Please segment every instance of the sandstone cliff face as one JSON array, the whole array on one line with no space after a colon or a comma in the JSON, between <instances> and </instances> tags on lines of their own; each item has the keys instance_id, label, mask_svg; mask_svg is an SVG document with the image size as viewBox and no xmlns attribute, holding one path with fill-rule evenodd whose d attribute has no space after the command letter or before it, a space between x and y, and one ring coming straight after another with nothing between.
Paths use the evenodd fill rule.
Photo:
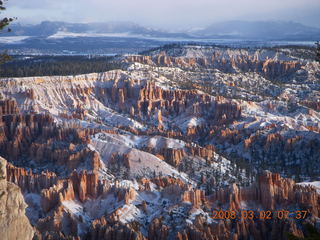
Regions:
<instances>
[{"instance_id":1,"label":"sandstone cliff face","mask_svg":"<svg viewBox=\"0 0 320 240\"><path fill-rule=\"evenodd\" d=\"M205 195L204 191L197 189L195 190L190 190L183 193L181 200L183 202L189 202L191 203L193 207L199 208L204 202L205 204L206 198L205 200Z\"/></svg>"},{"instance_id":2,"label":"sandstone cliff face","mask_svg":"<svg viewBox=\"0 0 320 240\"><path fill-rule=\"evenodd\" d=\"M87 199L89 198L93 198L93 199L97 198L99 189L98 188L99 182L98 175L96 172L90 173L85 172L87 171L83 171L79 173L73 172L71 176L71 180L73 184L73 188L75 192L78 196L80 201L83 202Z\"/></svg>"},{"instance_id":3,"label":"sandstone cliff face","mask_svg":"<svg viewBox=\"0 0 320 240\"><path fill-rule=\"evenodd\" d=\"M202 116L214 123L230 122L241 117L241 107L235 103L229 102L222 98L215 99L208 95L199 93L195 90L168 90L160 88L153 83L148 82L145 84L137 85L137 83L127 82L125 84L118 82L120 83L114 83L111 90L107 88L107 92L110 92L112 101L118 105L120 109L132 115L143 116L148 119L155 115L158 123L161 125L163 124L163 117L174 117L182 113L186 112L191 115Z\"/></svg>"},{"instance_id":4,"label":"sandstone cliff face","mask_svg":"<svg viewBox=\"0 0 320 240\"><path fill-rule=\"evenodd\" d=\"M12 183L6 181L6 166L7 162L2 158L0 156L0 220L0 238L4 240L18 240L22 239L31 240L34 235L34 230L30 224L28 219L25 215L25 209L27 206L20 191L19 187Z\"/></svg>"},{"instance_id":5,"label":"sandstone cliff face","mask_svg":"<svg viewBox=\"0 0 320 240\"><path fill-rule=\"evenodd\" d=\"M126 58L125 62L137 62L143 64L162 66L169 67L179 67L184 69L188 69L208 67L219 69L221 71L225 72L230 73L238 71L247 72L258 72L268 79L274 79L280 76L284 75L288 75L295 72L301 68L301 63L297 61L287 61L272 59L265 59L261 60L257 59L255 55L248 55L228 56L228 58L222 57L220 53L216 52L210 57L200 57L198 58L182 56L184 57L177 57L169 56L164 52L162 52L153 56L130 56Z\"/></svg>"},{"instance_id":6,"label":"sandstone cliff face","mask_svg":"<svg viewBox=\"0 0 320 240\"><path fill-rule=\"evenodd\" d=\"M190 147L189 150L192 156L198 156L203 158L207 160L211 160L214 155L215 149L216 148L212 145L208 145L208 146L201 148L203 147Z\"/></svg>"},{"instance_id":7,"label":"sandstone cliff face","mask_svg":"<svg viewBox=\"0 0 320 240\"><path fill-rule=\"evenodd\" d=\"M47 212L53 208L61 205L62 201L76 200L77 199L83 202L90 198L94 199L104 192L102 190L104 183L98 180L98 175L95 171L91 173L86 171L81 171L80 173L74 172L71 174L69 178L63 179L58 180L56 184L51 187L47 189L43 189L41 193L42 197L42 201L41 204L44 211Z\"/></svg>"},{"instance_id":8,"label":"sandstone cliff face","mask_svg":"<svg viewBox=\"0 0 320 240\"><path fill-rule=\"evenodd\" d=\"M49 172L50 171L45 171L40 174L33 174L31 170L28 171L22 168L20 168L16 167L9 163L7 165L7 180L17 185L21 188L23 192L40 193L42 189L50 188L52 186L57 183L58 178L55 173Z\"/></svg>"},{"instance_id":9,"label":"sandstone cliff face","mask_svg":"<svg viewBox=\"0 0 320 240\"><path fill-rule=\"evenodd\" d=\"M69 173L86 161L91 161L91 165L92 169L96 169L100 168L99 157L97 154L83 145L89 143L89 136L95 133L95 130L89 129L64 128L56 126L53 119L50 115L34 114L20 114L14 100L6 100L1 103L3 105L0 114L0 151L2 155L12 162L19 162L22 155L26 156L30 158L40 165L51 163L60 166L66 166ZM57 142L61 143L59 148ZM83 146L76 147L82 144Z\"/></svg>"}]
</instances>

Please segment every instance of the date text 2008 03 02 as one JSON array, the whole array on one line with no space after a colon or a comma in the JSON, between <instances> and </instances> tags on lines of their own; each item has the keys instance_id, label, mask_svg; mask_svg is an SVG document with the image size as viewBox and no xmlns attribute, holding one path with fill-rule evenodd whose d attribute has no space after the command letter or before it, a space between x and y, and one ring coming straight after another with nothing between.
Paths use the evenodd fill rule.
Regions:
<instances>
[{"instance_id":1,"label":"date text 2008 03 02","mask_svg":"<svg viewBox=\"0 0 320 240\"><path fill-rule=\"evenodd\" d=\"M215 219L219 220L226 219L258 219L272 219L276 218L281 219L297 219L297 220L306 218L308 214L308 210L298 210L294 211L282 210L270 211L268 210L264 211L242 210L243 211L223 210L216 210L212 212L212 218Z\"/></svg>"}]
</instances>

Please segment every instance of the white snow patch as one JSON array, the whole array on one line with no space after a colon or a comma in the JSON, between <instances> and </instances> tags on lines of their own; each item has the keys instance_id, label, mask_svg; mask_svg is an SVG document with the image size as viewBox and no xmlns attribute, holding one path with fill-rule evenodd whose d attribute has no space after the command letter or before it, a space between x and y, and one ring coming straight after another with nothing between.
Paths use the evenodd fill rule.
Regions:
<instances>
[{"instance_id":1,"label":"white snow patch","mask_svg":"<svg viewBox=\"0 0 320 240\"><path fill-rule=\"evenodd\" d=\"M312 186L316 188L318 194L319 193L320 195L320 181L317 181L313 182L301 182L296 184L304 186L310 186L308 185Z\"/></svg>"}]
</instances>

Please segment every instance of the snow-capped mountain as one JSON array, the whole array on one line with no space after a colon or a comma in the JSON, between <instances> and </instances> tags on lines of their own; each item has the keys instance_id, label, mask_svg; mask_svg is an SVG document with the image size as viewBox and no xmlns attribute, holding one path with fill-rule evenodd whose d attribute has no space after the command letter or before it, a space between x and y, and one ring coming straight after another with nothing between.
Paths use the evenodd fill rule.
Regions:
<instances>
[{"instance_id":1,"label":"snow-capped mountain","mask_svg":"<svg viewBox=\"0 0 320 240\"><path fill-rule=\"evenodd\" d=\"M135 36L161 37L180 38L222 38L249 39L272 40L318 40L320 36L320 28L309 27L298 23L290 22L282 22L262 21L258 22L240 21L231 21L218 23L199 29L192 29L184 32L168 32L164 30L156 30L151 28L147 28L131 22L117 22L95 23L77 23L55 22L46 21L36 25L29 25L13 24L11 28L14 30L12 32L3 34L3 36L21 36L44 37L50 37L60 32L69 33L80 34L88 36L107 36L105 34L125 34Z\"/></svg>"},{"instance_id":2,"label":"snow-capped mountain","mask_svg":"<svg viewBox=\"0 0 320 240\"><path fill-rule=\"evenodd\" d=\"M4 36L19 36L42 37L49 37L54 35L60 32L77 34L82 34L88 37L93 36L108 36L105 34L125 34L134 36L165 37L182 37L186 34L178 33L171 33L150 28L147 28L131 22L117 22L95 23L78 23L56 22L45 21L35 25L30 25L12 24L11 29L14 31L7 33L5 33Z\"/></svg>"}]
</instances>

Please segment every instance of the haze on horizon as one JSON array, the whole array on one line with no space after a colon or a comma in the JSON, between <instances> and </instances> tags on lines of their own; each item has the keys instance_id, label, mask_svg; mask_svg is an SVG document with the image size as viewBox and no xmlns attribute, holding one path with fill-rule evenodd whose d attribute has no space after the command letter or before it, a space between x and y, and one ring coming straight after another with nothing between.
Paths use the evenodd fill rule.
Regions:
<instances>
[{"instance_id":1,"label":"haze on horizon","mask_svg":"<svg viewBox=\"0 0 320 240\"><path fill-rule=\"evenodd\" d=\"M146 26L172 30L202 27L218 22L233 20L260 21L289 21L298 22L309 26L320 27L320 0L271 0L267 1L247 0L199 0L195 1L191 0L164 0L160 1L144 0L116 0L118 1L92 0L88 1L82 0L31 0L27 1L17 0L9 0L6 4L7 7L6 16L14 16L18 17L18 22L29 23L37 23L47 20L51 21L82 22L131 21Z\"/></svg>"}]
</instances>

